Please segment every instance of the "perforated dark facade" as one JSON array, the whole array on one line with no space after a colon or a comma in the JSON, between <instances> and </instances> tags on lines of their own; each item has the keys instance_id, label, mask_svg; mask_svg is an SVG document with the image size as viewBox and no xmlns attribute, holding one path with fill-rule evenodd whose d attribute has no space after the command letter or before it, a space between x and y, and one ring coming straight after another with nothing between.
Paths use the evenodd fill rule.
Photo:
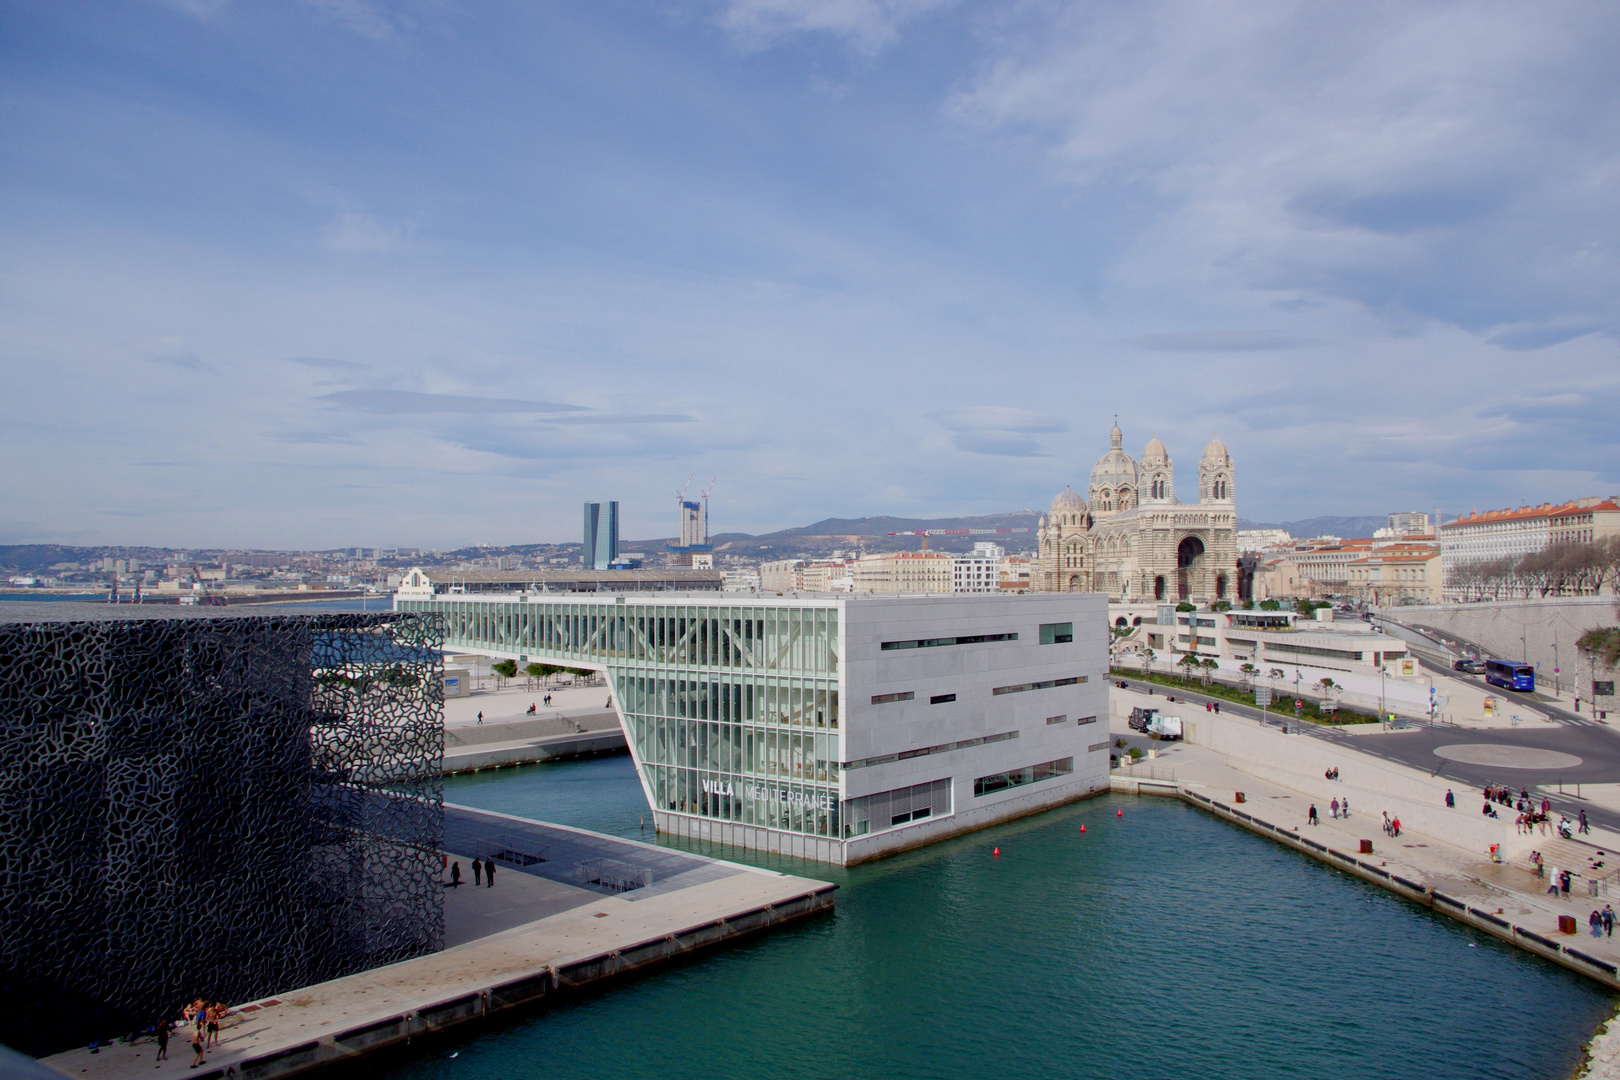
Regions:
<instances>
[{"instance_id":1,"label":"perforated dark facade","mask_svg":"<svg viewBox=\"0 0 1620 1080\"><path fill-rule=\"evenodd\" d=\"M4 1041L36 1051L92 1034L137 1029L198 996L231 1002L250 1000L443 947L443 896L438 882L443 831L441 635L436 618L396 614L131 618L110 615L89 620L0 623L0 966L6 975ZM64 1011L84 1022L69 1032L59 1022Z\"/></svg>"}]
</instances>

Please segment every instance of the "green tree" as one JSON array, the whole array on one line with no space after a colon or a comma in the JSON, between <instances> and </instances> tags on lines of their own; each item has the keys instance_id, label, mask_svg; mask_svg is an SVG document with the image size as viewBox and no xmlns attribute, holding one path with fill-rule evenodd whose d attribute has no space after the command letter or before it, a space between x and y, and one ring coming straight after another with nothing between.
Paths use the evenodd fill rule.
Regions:
<instances>
[{"instance_id":1,"label":"green tree","mask_svg":"<svg viewBox=\"0 0 1620 1080\"><path fill-rule=\"evenodd\" d=\"M1140 651L1144 673L1150 670L1153 663L1156 658L1156 652L1151 648L1145 648Z\"/></svg>"},{"instance_id":2,"label":"green tree","mask_svg":"<svg viewBox=\"0 0 1620 1080\"><path fill-rule=\"evenodd\" d=\"M1212 658L1204 658L1200 663L1204 685L1208 686L1210 680L1219 667L1218 661Z\"/></svg>"},{"instance_id":3,"label":"green tree","mask_svg":"<svg viewBox=\"0 0 1620 1080\"><path fill-rule=\"evenodd\" d=\"M1266 611L1276 611L1280 610L1280 603L1275 599L1265 599L1260 602L1260 609Z\"/></svg>"},{"instance_id":4,"label":"green tree","mask_svg":"<svg viewBox=\"0 0 1620 1080\"><path fill-rule=\"evenodd\" d=\"M1192 612L1197 610L1195 604L1185 601L1180 601L1176 606L1176 611L1181 612Z\"/></svg>"},{"instance_id":5,"label":"green tree","mask_svg":"<svg viewBox=\"0 0 1620 1080\"><path fill-rule=\"evenodd\" d=\"M1251 688L1256 678L1260 673L1260 669L1252 663L1246 662L1241 665L1239 670L1244 679L1246 685Z\"/></svg>"},{"instance_id":6,"label":"green tree","mask_svg":"<svg viewBox=\"0 0 1620 1080\"><path fill-rule=\"evenodd\" d=\"M1218 612L1223 612L1230 611L1232 606L1230 602L1226 600L1217 600L1211 604L1211 611Z\"/></svg>"},{"instance_id":7,"label":"green tree","mask_svg":"<svg viewBox=\"0 0 1620 1080\"><path fill-rule=\"evenodd\" d=\"M1242 601L1242 609L1246 611L1254 609L1254 601L1251 599L1246 599Z\"/></svg>"},{"instance_id":8,"label":"green tree","mask_svg":"<svg viewBox=\"0 0 1620 1080\"><path fill-rule=\"evenodd\" d=\"M547 665L531 662L524 667L523 672L532 679L543 679L551 670Z\"/></svg>"},{"instance_id":9,"label":"green tree","mask_svg":"<svg viewBox=\"0 0 1620 1080\"><path fill-rule=\"evenodd\" d=\"M1283 669L1275 668L1271 668L1268 672L1268 679L1274 682L1277 680L1286 678L1286 673Z\"/></svg>"},{"instance_id":10,"label":"green tree","mask_svg":"<svg viewBox=\"0 0 1620 1080\"><path fill-rule=\"evenodd\" d=\"M1186 669L1186 676L1190 678L1200 668L1201 664L1200 658L1194 654L1190 653L1184 655L1178 663L1178 665Z\"/></svg>"},{"instance_id":11,"label":"green tree","mask_svg":"<svg viewBox=\"0 0 1620 1080\"><path fill-rule=\"evenodd\" d=\"M515 660L507 659L491 664L491 671L497 676L498 680L505 680L515 678L517 674L517 665Z\"/></svg>"}]
</instances>

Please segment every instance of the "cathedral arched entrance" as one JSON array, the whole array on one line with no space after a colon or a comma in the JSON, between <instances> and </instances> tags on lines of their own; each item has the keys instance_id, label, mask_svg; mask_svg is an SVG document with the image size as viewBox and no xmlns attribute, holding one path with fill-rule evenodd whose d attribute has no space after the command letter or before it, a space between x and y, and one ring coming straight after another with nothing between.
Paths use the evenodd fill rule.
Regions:
<instances>
[{"instance_id":1,"label":"cathedral arched entrance","mask_svg":"<svg viewBox=\"0 0 1620 1080\"><path fill-rule=\"evenodd\" d=\"M1192 585L1205 553L1205 547L1202 540L1195 536L1187 536L1178 545L1177 561L1178 567L1177 573L1178 597L1181 601L1190 598Z\"/></svg>"}]
</instances>

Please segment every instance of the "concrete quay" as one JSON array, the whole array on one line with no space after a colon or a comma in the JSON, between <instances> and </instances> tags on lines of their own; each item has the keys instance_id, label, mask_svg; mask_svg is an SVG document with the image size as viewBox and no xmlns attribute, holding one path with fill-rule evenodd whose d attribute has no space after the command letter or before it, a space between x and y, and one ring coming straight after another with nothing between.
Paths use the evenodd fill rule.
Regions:
<instances>
[{"instance_id":1,"label":"concrete quay","mask_svg":"<svg viewBox=\"0 0 1620 1080\"><path fill-rule=\"evenodd\" d=\"M524 764L604 753L624 752L627 748L626 738L614 712L574 712L569 715L487 721L483 724L447 726L442 771L446 775L508 765Z\"/></svg>"},{"instance_id":2,"label":"concrete quay","mask_svg":"<svg viewBox=\"0 0 1620 1080\"><path fill-rule=\"evenodd\" d=\"M154 1062L155 1044L149 1040L56 1054L44 1062L64 1076L101 1080L174 1075L202 1079L276 1080L343 1063L457 1027L547 1006L586 986L831 909L836 885L615 837L459 807L447 807L447 855L468 870L479 846L499 842L502 864L494 887L476 888L466 875L461 888L446 890L446 948L440 952L255 1001L234 1004L219 1046L207 1054L204 1067L192 1071L189 1041L177 1032L167 1062ZM641 887L617 892L626 874L645 873Z\"/></svg>"}]
</instances>

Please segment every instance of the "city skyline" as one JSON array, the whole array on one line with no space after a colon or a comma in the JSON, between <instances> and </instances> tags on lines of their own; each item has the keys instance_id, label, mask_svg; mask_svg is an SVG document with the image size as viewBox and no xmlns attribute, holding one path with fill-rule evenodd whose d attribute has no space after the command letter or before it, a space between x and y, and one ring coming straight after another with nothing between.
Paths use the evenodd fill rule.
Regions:
<instances>
[{"instance_id":1,"label":"city skyline","mask_svg":"<svg viewBox=\"0 0 1620 1080\"><path fill-rule=\"evenodd\" d=\"M682 479L715 474L714 531L759 534L832 516L942 517L1045 508L1055 490L1083 482L1116 412L1133 455L1157 432L1186 465L1217 434L1244 463L1237 511L1253 521L1554 502L1620 488L1615 278L1616 15L1600 8L1541 12L1441 4L1370 10L1265 5L1039 6L769 0L485 8L322 0L271 9L218 0L0 9L6 116L0 357L6 373L2 542L321 549L362 541L426 546L569 541L581 501L620 500L626 536L670 536Z\"/></svg>"}]
</instances>

